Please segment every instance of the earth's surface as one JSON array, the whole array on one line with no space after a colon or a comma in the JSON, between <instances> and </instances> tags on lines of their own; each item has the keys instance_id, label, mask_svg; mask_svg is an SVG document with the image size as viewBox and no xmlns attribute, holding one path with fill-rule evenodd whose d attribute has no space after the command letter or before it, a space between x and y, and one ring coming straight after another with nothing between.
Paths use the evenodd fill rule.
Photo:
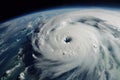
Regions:
<instances>
[{"instance_id":1,"label":"earth's surface","mask_svg":"<svg viewBox=\"0 0 120 80\"><path fill-rule=\"evenodd\" d=\"M120 9L100 8L65 8L63 9L58 9L38 12L34 13L11 20L5 22L0 24L0 80L120 80Z\"/></svg>"}]
</instances>

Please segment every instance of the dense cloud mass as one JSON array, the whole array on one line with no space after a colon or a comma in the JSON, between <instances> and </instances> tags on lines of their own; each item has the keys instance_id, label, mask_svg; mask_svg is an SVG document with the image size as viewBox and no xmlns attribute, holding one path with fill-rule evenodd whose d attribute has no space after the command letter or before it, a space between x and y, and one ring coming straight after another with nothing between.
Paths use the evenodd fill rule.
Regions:
<instances>
[{"instance_id":1,"label":"dense cloud mass","mask_svg":"<svg viewBox=\"0 0 120 80\"><path fill-rule=\"evenodd\" d=\"M75 11L67 13L61 14L63 15L58 15L52 18L47 22L39 26L32 36L32 45L34 49L38 54L33 54L34 59L35 58L36 62L34 63L36 71L36 75L40 76L39 77L39 80L120 80L120 28L120 16L119 12L110 11L98 9L94 9L86 10L88 9L85 10Z\"/></svg>"}]
</instances>

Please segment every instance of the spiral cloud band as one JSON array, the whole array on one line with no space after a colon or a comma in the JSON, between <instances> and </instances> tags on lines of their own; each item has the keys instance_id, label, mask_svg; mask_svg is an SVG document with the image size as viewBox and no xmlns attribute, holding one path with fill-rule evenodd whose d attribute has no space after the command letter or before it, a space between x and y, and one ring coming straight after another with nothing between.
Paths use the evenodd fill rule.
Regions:
<instances>
[{"instance_id":1,"label":"spiral cloud band","mask_svg":"<svg viewBox=\"0 0 120 80\"><path fill-rule=\"evenodd\" d=\"M71 12L62 14L54 17L42 25L39 26L38 31L33 34L32 39L32 45L35 51L39 53L41 55L39 56L35 55L37 54L33 54L34 58L36 59L36 63L35 64L36 68L40 70L41 71L38 71L40 80L44 80L48 78L50 80L120 80L120 28L120 16L119 12L97 9L88 9L86 10L75 11Z\"/></svg>"}]
</instances>

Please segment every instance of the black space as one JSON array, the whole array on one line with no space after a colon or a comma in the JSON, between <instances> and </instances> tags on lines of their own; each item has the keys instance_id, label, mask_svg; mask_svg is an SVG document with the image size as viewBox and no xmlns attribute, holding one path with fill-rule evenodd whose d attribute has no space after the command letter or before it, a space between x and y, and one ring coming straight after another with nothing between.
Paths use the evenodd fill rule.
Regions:
<instances>
[{"instance_id":1,"label":"black space","mask_svg":"<svg viewBox=\"0 0 120 80\"><path fill-rule=\"evenodd\" d=\"M14 0L16 1L8 0L0 0L0 22L8 20L15 17L29 13L46 9L60 7L65 7L73 5L82 6L80 5L85 6L106 6L119 7L120 5L120 4L119 0Z\"/></svg>"}]
</instances>

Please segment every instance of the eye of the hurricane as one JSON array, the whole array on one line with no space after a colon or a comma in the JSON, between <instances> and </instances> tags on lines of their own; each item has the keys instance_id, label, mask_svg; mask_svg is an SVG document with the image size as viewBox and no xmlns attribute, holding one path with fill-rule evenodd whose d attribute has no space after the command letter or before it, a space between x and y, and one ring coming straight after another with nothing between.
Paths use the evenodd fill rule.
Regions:
<instances>
[{"instance_id":1,"label":"eye of the hurricane","mask_svg":"<svg viewBox=\"0 0 120 80\"><path fill-rule=\"evenodd\" d=\"M64 43L69 43L73 40L72 39L71 37L66 37L64 41L66 42Z\"/></svg>"}]
</instances>

